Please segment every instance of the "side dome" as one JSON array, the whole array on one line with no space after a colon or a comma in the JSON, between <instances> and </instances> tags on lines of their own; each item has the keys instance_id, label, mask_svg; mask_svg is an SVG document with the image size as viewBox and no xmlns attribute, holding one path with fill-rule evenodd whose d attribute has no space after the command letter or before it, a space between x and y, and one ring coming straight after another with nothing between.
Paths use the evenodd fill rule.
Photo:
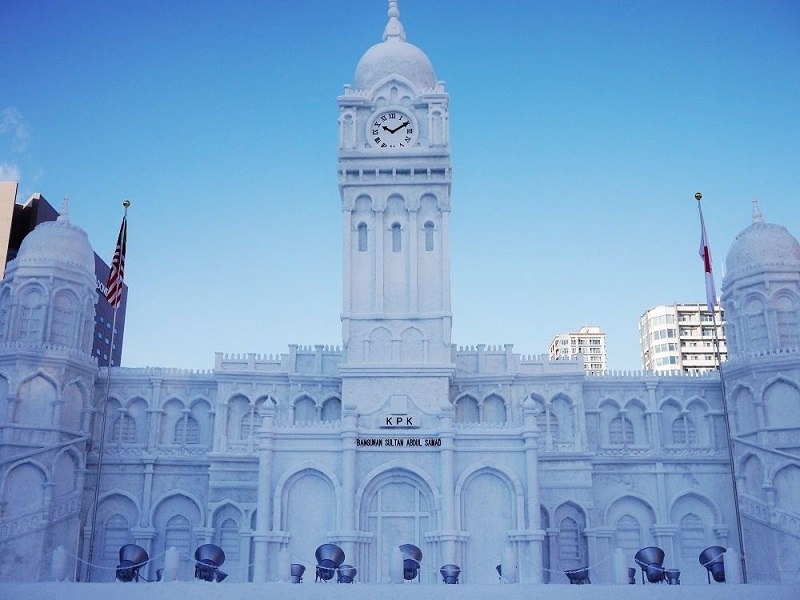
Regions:
<instances>
[{"instance_id":1,"label":"side dome","mask_svg":"<svg viewBox=\"0 0 800 600\"><path fill-rule=\"evenodd\" d=\"M17 266L33 266L62 265L77 268L88 273L94 280L94 254L85 231L70 223L66 215L60 215L56 221L45 222L41 223L24 238L15 260Z\"/></svg>"},{"instance_id":2,"label":"side dome","mask_svg":"<svg viewBox=\"0 0 800 600\"><path fill-rule=\"evenodd\" d=\"M396 74L407 79L419 90L426 90L434 88L438 82L431 62L422 50L406 41L405 33L399 18L399 11L396 1L390 0L388 15L389 19L385 28L382 41L368 49L357 64L354 80L355 89L368 90L385 77Z\"/></svg>"},{"instance_id":3,"label":"side dome","mask_svg":"<svg viewBox=\"0 0 800 600\"><path fill-rule=\"evenodd\" d=\"M747 274L754 271L767 271L772 269L800 271L800 244L789 232L785 227L764 222L760 210L756 204L754 208L752 224L737 235L726 257L726 279Z\"/></svg>"}]
</instances>

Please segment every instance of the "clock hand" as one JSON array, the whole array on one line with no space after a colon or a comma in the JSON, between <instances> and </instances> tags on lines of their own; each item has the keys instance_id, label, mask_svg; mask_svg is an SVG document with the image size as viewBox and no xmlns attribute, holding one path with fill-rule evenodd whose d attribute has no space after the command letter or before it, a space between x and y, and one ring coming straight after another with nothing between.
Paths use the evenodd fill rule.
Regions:
<instances>
[{"instance_id":1,"label":"clock hand","mask_svg":"<svg viewBox=\"0 0 800 600\"><path fill-rule=\"evenodd\" d=\"M394 133L394 130L391 129L385 125L382 125L382 129L390 133Z\"/></svg>"},{"instance_id":2,"label":"clock hand","mask_svg":"<svg viewBox=\"0 0 800 600\"><path fill-rule=\"evenodd\" d=\"M390 133L394 133L404 127L408 126L410 122L411 121L407 121L404 123L402 123L397 127L393 129L387 129Z\"/></svg>"}]
</instances>

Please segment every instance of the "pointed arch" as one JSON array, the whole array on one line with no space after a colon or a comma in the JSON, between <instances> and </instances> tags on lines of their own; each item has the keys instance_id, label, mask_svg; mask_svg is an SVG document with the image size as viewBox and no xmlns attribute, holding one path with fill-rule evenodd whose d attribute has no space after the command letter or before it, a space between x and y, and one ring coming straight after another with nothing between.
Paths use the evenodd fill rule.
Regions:
<instances>
[{"instance_id":1,"label":"pointed arch","mask_svg":"<svg viewBox=\"0 0 800 600\"><path fill-rule=\"evenodd\" d=\"M787 378L781 376L773 379L765 386L763 394L763 406L766 428L780 429L800 427L800 389L797 383Z\"/></svg>"},{"instance_id":2,"label":"pointed arch","mask_svg":"<svg viewBox=\"0 0 800 600\"><path fill-rule=\"evenodd\" d=\"M506 403L503 397L496 392L491 392L482 400L482 422L489 424L498 425L505 424L507 420L507 412Z\"/></svg>"},{"instance_id":3,"label":"pointed arch","mask_svg":"<svg viewBox=\"0 0 800 600\"><path fill-rule=\"evenodd\" d=\"M318 406L315 400L307 393L302 393L292 402L293 412L293 422L296 424L318 422L319 420Z\"/></svg>"},{"instance_id":4,"label":"pointed arch","mask_svg":"<svg viewBox=\"0 0 800 600\"><path fill-rule=\"evenodd\" d=\"M480 420L480 414L478 402L476 398L471 394L466 392L457 397L454 402L455 412L455 419L456 423L461 424L478 423Z\"/></svg>"}]
</instances>

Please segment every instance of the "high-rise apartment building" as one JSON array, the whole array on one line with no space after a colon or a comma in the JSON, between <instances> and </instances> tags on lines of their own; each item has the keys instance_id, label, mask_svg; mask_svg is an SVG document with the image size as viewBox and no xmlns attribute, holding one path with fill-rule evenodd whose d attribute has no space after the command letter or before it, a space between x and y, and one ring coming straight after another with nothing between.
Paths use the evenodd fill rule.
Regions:
<instances>
[{"instance_id":1,"label":"high-rise apartment building","mask_svg":"<svg viewBox=\"0 0 800 600\"><path fill-rule=\"evenodd\" d=\"M706 303L690 303L658 306L644 312L640 318L639 329L642 364L645 370L680 372L688 374L697 374L715 370L718 364L716 339L719 346L719 360L725 361L727 357L727 349L723 325L724 313L718 305L713 313L707 309Z\"/></svg>"},{"instance_id":2,"label":"high-rise apartment building","mask_svg":"<svg viewBox=\"0 0 800 600\"><path fill-rule=\"evenodd\" d=\"M564 360L576 358L578 354L582 354L584 358L584 371L593 374L603 374L608 368L605 334L598 326L584 326L577 332L559 334L554 337L550 345L549 352L550 358L556 360Z\"/></svg>"}]
</instances>

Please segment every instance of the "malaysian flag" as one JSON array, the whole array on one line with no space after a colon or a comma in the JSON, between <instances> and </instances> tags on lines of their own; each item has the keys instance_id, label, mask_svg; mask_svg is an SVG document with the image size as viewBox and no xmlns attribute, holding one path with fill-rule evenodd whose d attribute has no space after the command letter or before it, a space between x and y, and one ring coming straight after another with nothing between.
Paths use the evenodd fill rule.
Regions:
<instances>
[{"instance_id":1,"label":"malaysian flag","mask_svg":"<svg viewBox=\"0 0 800 600\"><path fill-rule=\"evenodd\" d=\"M107 292L106 297L110 305L114 307L115 309L119 307L122 297L124 282L124 272L126 248L127 230L127 213L123 218L120 230L107 284Z\"/></svg>"}]
</instances>

